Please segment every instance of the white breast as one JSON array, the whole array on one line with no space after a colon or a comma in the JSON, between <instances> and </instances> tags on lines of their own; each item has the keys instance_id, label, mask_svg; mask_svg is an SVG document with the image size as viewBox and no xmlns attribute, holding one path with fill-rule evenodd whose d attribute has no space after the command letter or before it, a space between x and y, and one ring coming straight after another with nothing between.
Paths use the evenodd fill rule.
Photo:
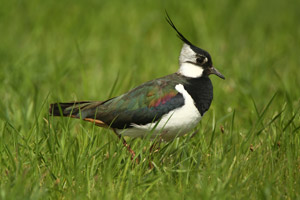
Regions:
<instances>
[{"instance_id":1,"label":"white breast","mask_svg":"<svg viewBox=\"0 0 300 200\"><path fill-rule=\"evenodd\" d=\"M195 127L199 122L201 118L201 115L197 109L191 96L187 92L184 88L182 84L175 85L176 90L183 95L184 99L184 105L181 107L169 112L163 116L159 122L155 123L150 123L145 125L141 125L133 124L133 128L125 129L118 129L116 130L118 134L122 134L123 136L138 137L145 137L149 134L152 134L150 138L154 138L159 135L165 140L170 140L178 136L183 135Z\"/></svg>"}]
</instances>

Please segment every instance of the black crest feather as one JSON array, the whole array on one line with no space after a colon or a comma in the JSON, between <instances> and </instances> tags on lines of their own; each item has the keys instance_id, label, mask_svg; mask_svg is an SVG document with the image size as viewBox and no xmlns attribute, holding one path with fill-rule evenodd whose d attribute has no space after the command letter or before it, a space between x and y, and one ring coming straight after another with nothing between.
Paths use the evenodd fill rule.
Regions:
<instances>
[{"instance_id":1,"label":"black crest feather","mask_svg":"<svg viewBox=\"0 0 300 200\"><path fill-rule=\"evenodd\" d=\"M165 11L166 15L166 20L170 25L177 33L177 36L185 43L189 45L194 46L191 42L186 39L178 30L175 26L168 14L167 11Z\"/></svg>"}]
</instances>

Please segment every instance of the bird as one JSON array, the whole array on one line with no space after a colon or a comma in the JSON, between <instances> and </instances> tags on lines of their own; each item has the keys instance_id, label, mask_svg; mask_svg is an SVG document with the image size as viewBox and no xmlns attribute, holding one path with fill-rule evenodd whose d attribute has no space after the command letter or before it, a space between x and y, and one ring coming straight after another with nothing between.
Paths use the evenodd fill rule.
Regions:
<instances>
[{"instance_id":1,"label":"bird","mask_svg":"<svg viewBox=\"0 0 300 200\"><path fill-rule=\"evenodd\" d=\"M134 157L135 153L125 141L123 136L128 136L134 138L144 138L148 137L152 139L159 137L162 141L170 141L177 137L184 135L194 129L208 110L213 99L213 85L208 75L214 74L222 79L226 79L213 65L211 56L207 51L196 46L189 41L175 26L167 12L166 14L166 20L170 26L174 29L178 37L183 43L179 58L179 67L178 71L172 74L146 82L123 94L103 101L79 101L64 103L54 103L50 104L49 113L53 116L61 116L81 119L85 121L91 122L98 126L111 129L119 138L123 138L123 143Z\"/></svg>"}]
</instances>

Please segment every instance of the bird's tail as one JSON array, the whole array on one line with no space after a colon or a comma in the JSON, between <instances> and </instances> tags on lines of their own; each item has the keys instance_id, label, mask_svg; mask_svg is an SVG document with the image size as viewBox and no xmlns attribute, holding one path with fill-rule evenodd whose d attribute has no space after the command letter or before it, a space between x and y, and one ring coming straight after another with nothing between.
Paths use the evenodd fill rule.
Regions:
<instances>
[{"instance_id":1,"label":"bird's tail","mask_svg":"<svg viewBox=\"0 0 300 200\"><path fill-rule=\"evenodd\" d=\"M56 103L50 104L49 113L50 115L55 116L62 116L76 118L82 119L82 120L94 123L98 126L104 127L108 127L108 125L102 121L98 119L96 119L97 107L103 103L104 102L96 101L81 101L79 102L60 103Z\"/></svg>"},{"instance_id":2,"label":"bird's tail","mask_svg":"<svg viewBox=\"0 0 300 200\"><path fill-rule=\"evenodd\" d=\"M78 102L60 103L56 103L50 104L49 113L50 115L55 116L65 116L69 117L80 118L83 113L84 115L84 111L87 110L89 110L89 108L98 106L101 102L93 101L80 101Z\"/></svg>"}]
</instances>

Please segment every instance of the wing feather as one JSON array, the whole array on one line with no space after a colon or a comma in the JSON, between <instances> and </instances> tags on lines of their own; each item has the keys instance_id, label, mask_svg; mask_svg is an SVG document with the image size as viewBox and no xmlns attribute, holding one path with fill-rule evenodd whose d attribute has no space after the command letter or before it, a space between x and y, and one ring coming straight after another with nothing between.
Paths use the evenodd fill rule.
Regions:
<instances>
[{"instance_id":1,"label":"wing feather","mask_svg":"<svg viewBox=\"0 0 300 200\"><path fill-rule=\"evenodd\" d=\"M181 93L180 93L174 88L178 83L178 77L171 77L176 75L172 75L144 83L144 84L120 96L107 101L93 109L95 111L96 109L98 113L92 112L96 118L94 119L100 120L104 122L108 125L113 128L117 128L121 129L130 127L134 124L142 125L157 121L165 114L183 105L184 103L184 99Z\"/></svg>"}]
</instances>

